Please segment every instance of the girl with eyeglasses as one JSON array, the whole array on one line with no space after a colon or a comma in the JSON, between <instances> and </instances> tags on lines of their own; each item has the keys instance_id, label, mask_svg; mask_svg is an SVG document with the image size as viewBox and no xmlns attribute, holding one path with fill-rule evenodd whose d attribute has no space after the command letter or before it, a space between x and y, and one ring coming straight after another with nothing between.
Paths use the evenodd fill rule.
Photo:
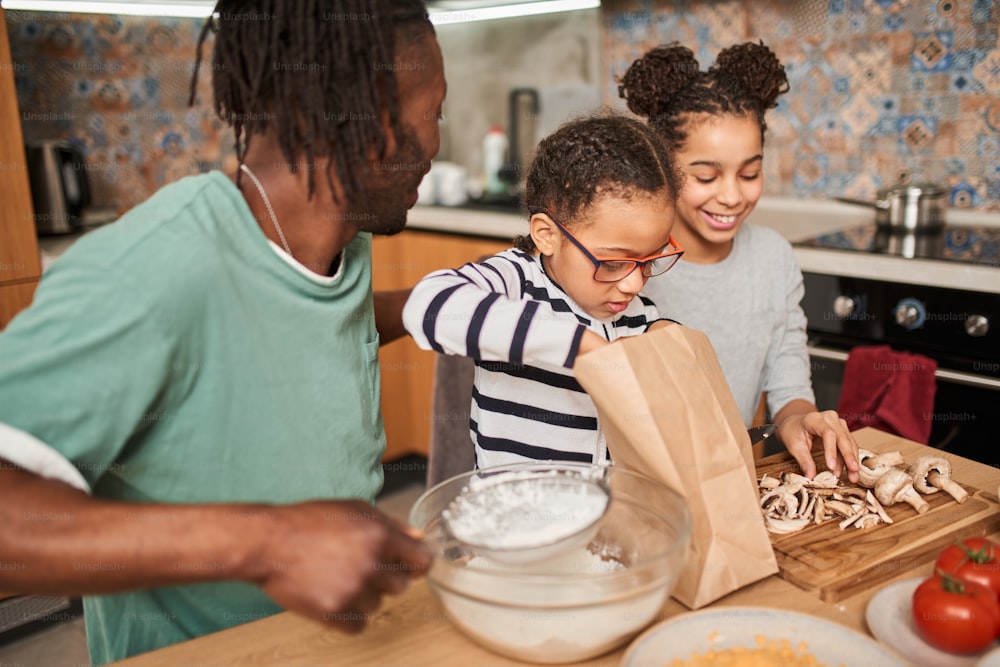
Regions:
<instances>
[{"instance_id":1,"label":"girl with eyeglasses","mask_svg":"<svg viewBox=\"0 0 1000 667\"><path fill-rule=\"evenodd\" d=\"M577 356L622 337L641 334L652 327L671 325L640 292L651 276L663 274L674 265L683 252L672 236L679 176L661 139L644 123L621 115L604 114L571 121L541 141L526 177L524 202L530 215L528 234L515 239L515 247L473 264L429 274L413 290L404 310L404 325L421 348L470 357L476 361L470 423L478 467L528 460L560 460L600 462L607 458L607 449L599 428L596 407L571 373Z\"/></svg>"},{"instance_id":2,"label":"girl with eyeglasses","mask_svg":"<svg viewBox=\"0 0 1000 667\"><path fill-rule=\"evenodd\" d=\"M765 114L789 88L784 68L774 53L762 43L747 42L723 49L710 69L702 72L691 50L675 43L652 49L633 63L619 81L619 92L631 111L644 118L663 138L684 178L678 201L678 224L673 233L687 251L668 279L652 279L643 292L687 326L704 331L710 339L746 423L750 425L762 392L766 392L768 411L778 428L776 434L809 478L817 472L811 453L815 437L822 444L828 468L838 474L846 466L850 480L857 481L857 445L844 422L835 411L818 411L812 388L806 334L806 318L799 304L804 294L802 275L789 243L774 230L745 222L763 192L763 146L766 127Z\"/></svg>"}]
</instances>

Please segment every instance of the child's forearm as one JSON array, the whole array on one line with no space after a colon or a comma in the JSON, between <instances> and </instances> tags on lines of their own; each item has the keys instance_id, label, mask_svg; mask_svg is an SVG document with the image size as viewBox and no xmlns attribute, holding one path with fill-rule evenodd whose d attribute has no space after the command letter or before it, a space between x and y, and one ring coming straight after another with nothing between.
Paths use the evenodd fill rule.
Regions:
<instances>
[{"instance_id":1,"label":"child's forearm","mask_svg":"<svg viewBox=\"0 0 1000 667\"><path fill-rule=\"evenodd\" d=\"M609 344L609 342L601 336L593 331L588 329L583 333L578 351L577 358L599 348Z\"/></svg>"},{"instance_id":2,"label":"child's forearm","mask_svg":"<svg viewBox=\"0 0 1000 667\"><path fill-rule=\"evenodd\" d=\"M418 346L441 353L465 356L481 361L495 361L551 368L570 368L577 353L577 343L584 328L571 314L557 313L545 302L511 298L504 294L488 290L453 272L432 275L417 284L404 308L403 315L404 324Z\"/></svg>"}]
</instances>

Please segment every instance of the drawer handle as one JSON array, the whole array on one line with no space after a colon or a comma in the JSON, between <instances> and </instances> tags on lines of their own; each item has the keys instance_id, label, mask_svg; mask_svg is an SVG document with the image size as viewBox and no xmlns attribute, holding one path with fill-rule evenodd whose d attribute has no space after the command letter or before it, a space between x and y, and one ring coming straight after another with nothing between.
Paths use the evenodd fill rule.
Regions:
<instances>
[{"instance_id":1,"label":"drawer handle","mask_svg":"<svg viewBox=\"0 0 1000 667\"><path fill-rule=\"evenodd\" d=\"M937 380L970 386L978 388L1000 391L1000 379L986 376L938 368L934 374ZM840 362L846 362L849 353L840 350L816 346L808 346L808 354L814 358Z\"/></svg>"}]
</instances>

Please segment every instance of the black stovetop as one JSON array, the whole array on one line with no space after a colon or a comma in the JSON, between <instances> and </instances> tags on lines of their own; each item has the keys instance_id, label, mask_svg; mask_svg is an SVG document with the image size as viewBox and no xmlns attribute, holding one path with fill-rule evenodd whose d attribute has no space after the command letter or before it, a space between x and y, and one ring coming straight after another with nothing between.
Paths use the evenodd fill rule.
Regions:
<instances>
[{"instance_id":1,"label":"black stovetop","mask_svg":"<svg viewBox=\"0 0 1000 667\"><path fill-rule=\"evenodd\" d=\"M915 234L890 233L872 223L825 234L793 244L797 246L880 254L910 258L918 258L966 263L1000 268L1000 227L978 226L947 226L943 231Z\"/></svg>"}]
</instances>

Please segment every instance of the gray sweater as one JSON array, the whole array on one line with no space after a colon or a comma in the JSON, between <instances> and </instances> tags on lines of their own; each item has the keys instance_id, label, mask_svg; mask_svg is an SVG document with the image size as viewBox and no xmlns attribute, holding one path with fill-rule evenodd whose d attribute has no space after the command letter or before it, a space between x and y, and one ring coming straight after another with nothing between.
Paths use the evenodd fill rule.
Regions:
<instances>
[{"instance_id":1,"label":"gray sweater","mask_svg":"<svg viewBox=\"0 0 1000 667\"><path fill-rule=\"evenodd\" d=\"M667 273L650 279L643 293L655 302L659 312L689 327L703 331L710 339L746 424L750 425L762 391L767 391L769 413L773 415L792 399L799 398L814 402L806 340L806 319L800 305L804 292L802 276L789 243L773 229L743 223L735 238L732 252L723 261L713 264L696 264L682 260Z\"/></svg>"}]
</instances>

